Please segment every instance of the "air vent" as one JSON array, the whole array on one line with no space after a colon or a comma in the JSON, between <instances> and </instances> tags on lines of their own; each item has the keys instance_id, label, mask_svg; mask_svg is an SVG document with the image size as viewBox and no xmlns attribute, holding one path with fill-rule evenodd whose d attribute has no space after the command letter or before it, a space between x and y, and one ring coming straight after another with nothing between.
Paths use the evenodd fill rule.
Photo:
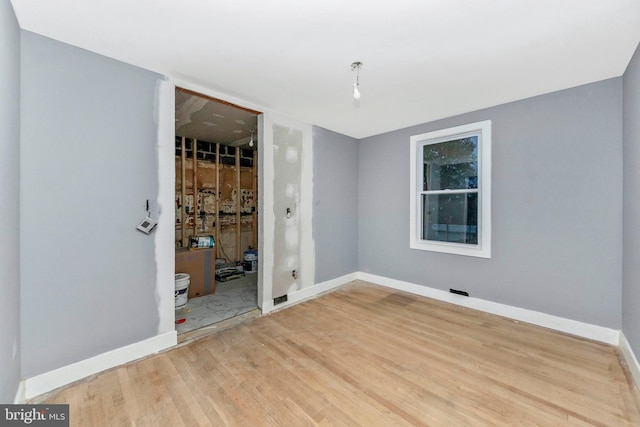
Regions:
<instances>
[{"instance_id":1,"label":"air vent","mask_svg":"<svg viewBox=\"0 0 640 427\"><path fill-rule=\"evenodd\" d=\"M274 298L274 306L282 303L286 302L288 299L287 295L285 295L278 297Z\"/></svg>"}]
</instances>

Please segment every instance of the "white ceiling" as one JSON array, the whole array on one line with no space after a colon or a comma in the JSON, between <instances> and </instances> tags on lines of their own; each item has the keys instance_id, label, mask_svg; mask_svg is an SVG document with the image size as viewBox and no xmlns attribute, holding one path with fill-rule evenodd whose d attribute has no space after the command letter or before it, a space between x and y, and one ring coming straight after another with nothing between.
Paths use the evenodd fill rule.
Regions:
<instances>
[{"instance_id":1,"label":"white ceiling","mask_svg":"<svg viewBox=\"0 0 640 427\"><path fill-rule=\"evenodd\" d=\"M167 75L178 80L244 101L251 107L261 106L353 137L360 138L473 110L622 75L640 39L640 0L331 0L311 1L277 0L12 0L21 28ZM362 97L357 105L351 96L353 74L349 65L356 60L364 63L359 79Z\"/></svg>"}]
</instances>

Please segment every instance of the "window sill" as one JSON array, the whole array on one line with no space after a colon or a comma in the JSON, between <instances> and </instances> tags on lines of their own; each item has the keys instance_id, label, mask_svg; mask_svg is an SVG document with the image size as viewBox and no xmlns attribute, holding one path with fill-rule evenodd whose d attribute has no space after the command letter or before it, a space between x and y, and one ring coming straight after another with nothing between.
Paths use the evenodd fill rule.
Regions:
<instances>
[{"instance_id":1,"label":"window sill","mask_svg":"<svg viewBox=\"0 0 640 427\"><path fill-rule=\"evenodd\" d=\"M491 252L490 248L483 248L479 246L444 242L430 242L413 240L410 244L411 249L451 254L484 258L491 258Z\"/></svg>"}]
</instances>

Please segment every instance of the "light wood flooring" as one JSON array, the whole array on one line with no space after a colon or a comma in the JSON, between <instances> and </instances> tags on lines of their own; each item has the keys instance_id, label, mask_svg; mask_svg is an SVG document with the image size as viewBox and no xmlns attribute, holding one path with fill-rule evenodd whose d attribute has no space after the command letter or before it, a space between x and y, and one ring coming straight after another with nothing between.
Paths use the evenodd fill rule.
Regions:
<instances>
[{"instance_id":1,"label":"light wood flooring","mask_svg":"<svg viewBox=\"0 0 640 427\"><path fill-rule=\"evenodd\" d=\"M119 367L48 396L48 403L69 403L72 426L191 426L202 425L227 426L455 426L568 426L640 426L640 398L623 366L616 348L464 308L360 282L354 282L325 295L145 359Z\"/></svg>"}]
</instances>

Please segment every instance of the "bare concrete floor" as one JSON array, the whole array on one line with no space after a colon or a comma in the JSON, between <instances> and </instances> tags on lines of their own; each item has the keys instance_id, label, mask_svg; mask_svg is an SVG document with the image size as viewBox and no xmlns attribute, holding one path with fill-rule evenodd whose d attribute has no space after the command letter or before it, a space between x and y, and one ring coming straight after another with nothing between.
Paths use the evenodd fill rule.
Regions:
<instances>
[{"instance_id":1,"label":"bare concrete floor","mask_svg":"<svg viewBox=\"0 0 640 427\"><path fill-rule=\"evenodd\" d=\"M184 323L176 323L176 330L179 335L218 323L257 309L257 274L247 274L243 277L225 282L216 282L216 290L214 294L207 295L189 300L186 305L175 310L175 320L185 319Z\"/></svg>"}]
</instances>

